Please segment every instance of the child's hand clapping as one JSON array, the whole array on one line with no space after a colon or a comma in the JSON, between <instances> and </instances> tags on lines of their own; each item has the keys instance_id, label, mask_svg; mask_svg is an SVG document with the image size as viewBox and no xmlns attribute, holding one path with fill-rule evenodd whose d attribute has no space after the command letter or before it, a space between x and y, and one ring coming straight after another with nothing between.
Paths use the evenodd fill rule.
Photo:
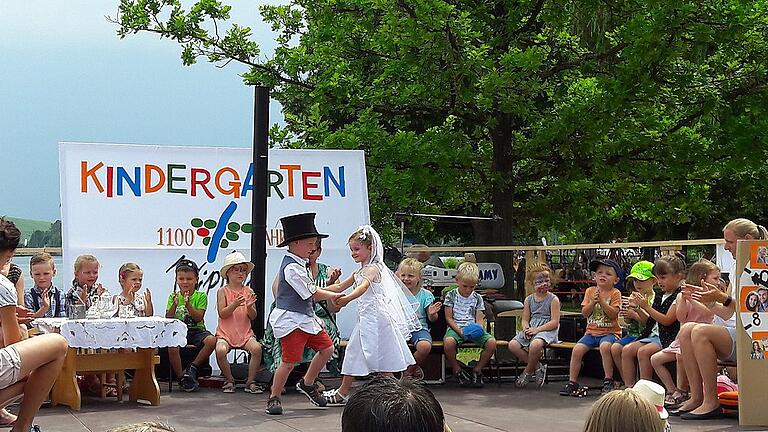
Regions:
<instances>
[{"instance_id":1,"label":"child's hand clapping","mask_svg":"<svg viewBox=\"0 0 768 432\"><path fill-rule=\"evenodd\" d=\"M244 304L245 304L246 300L244 295L241 294L236 297L236 298L233 302L233 303L235 306L235 308L239 307Z\"/></svg>"},{"instance_id":2,"label":"child's hand clapping","mask_svg":"<svg viewBox=\"0 0 768 432\"><path fill-rule=\"evenodd\" d=\"M595 290L595 291L591 300L592 304L594 305L599 303L600 302L600 298L598 290Z\"/></svg>"},{"instance_id":3,"label":"child's hand clapping","mask_svg":"<svg viewBox=\"0 0 768 432\"><path fill-rule=\"evenodd\" d=\"M151 301L151 293L149 289L147 288L146 287L144 295L145 303L150 303Z\"/></svg>"},{"instance_id":4,"label":"child's hand clapping","mask_svg":"<svg viewBox=\"0 0 768 432\"><path fill-rule=\"evenodd\" d=\"M640 305L647 304L647 299L645 295L641 293L637 292L633 292L630 296L630 301L636 305Z\"/></svg>"},{"instance_id":5,"label":"child's hand clapping","mask_svg":"<svg viewBox=\"0 0 768 432\"><path fill-rule=\"evenodd\" d=\"M442 302L437 301L437 302L430 304L427 308L427 312L429 315L436 314L438 313L442 306Z\"/></svg>"},{"instance_id":6,"label":"child's hand clapping","mask_svg":"<svg viewBox=\"0 0 768 432\"><path fill-rule=\"evenodd\" d=\"M48 288L44 288L41 295L42 299L42 305L47 308L50 308L51 304L50 299L49 289Z\"/></svg>"}]
</instances>

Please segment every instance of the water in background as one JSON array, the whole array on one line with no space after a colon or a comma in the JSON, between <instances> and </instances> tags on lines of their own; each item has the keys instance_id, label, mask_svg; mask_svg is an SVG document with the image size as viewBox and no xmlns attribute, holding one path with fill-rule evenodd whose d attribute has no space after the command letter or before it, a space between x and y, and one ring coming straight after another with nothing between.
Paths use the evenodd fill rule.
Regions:
<instances>
[{"instance_id":1,"label":"water in background","mask_svg":"<svg viewBox=\"0 0 768 432\"><path fill-rule=\"evenodd\" d=\"M54 262L57 273L54 278L54 285L61 289L65 290L68 289L73 277L73 270L68 268L64 270L62 256L54 256ZM19 266L22 270L26 289L33 286L34 282L30 274L29 265L30 256L15 256L12 260L12 262ZM65 280L67 281L65 286Z\"/></svg>"}]
</instances>

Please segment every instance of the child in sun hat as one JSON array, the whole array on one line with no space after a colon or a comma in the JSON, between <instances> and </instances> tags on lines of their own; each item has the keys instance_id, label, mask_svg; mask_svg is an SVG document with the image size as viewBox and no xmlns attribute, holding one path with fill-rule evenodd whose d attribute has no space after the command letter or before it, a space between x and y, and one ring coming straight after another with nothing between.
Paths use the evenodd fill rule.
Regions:
<instances>
[{"instance_id":1,"label":"child in sun hat","mask_svg":"<svg viewBox=\"0 0 768 432\"><path fill-rule=\"evenodd\" d=\"M217 340L215 349L217 362L225 379L225 383L222 387L223 392L230 393L235 391L234 381L227 355L232 348L241 348L247 350L250 355L248 374L245 386L245 393L262 393L263 389L254 381L261 363L262 353L262 346L256 339L251 327L252 320L256 318L257 314L255 293L248 287L243 284L255 266L241 252L233 252L226 256L220 274L226 279L226 284L217 291L217 309L219 317L219 322L216 331Z\"/></svg>"}]
</instances>

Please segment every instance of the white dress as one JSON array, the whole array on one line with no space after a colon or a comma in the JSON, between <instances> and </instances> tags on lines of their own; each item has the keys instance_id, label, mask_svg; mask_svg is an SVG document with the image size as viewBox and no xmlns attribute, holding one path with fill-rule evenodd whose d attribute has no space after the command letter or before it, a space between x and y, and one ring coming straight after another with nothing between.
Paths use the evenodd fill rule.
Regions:
<instances>
[{"instance_id":1,"label":"white dress","mask_svg":"<svg viewBox=\"0 0 768 432\"><path fill-rule=\"evenodd\" d=\"M343 375L356 376L365 376L373 372L399 372L416 363L405 339L398 330L388 310L388 302L379 276L376 281L371 281L369 287L358 299L358 322L352 333L347 346L341 372ZM361 283L364 278L361 268L354 275L356 285Z\"/></svg>"}]
</instances>

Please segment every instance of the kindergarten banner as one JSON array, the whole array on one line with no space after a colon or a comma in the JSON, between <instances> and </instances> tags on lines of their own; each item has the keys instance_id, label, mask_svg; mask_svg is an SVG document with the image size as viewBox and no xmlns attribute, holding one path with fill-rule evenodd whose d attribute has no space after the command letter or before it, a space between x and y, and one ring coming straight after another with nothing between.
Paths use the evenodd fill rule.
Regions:
<instances>
[{"instance_id":1,"label":"kindergarten banner","mask_svg":"<svg viewBox=\"0 0 768 432\"><path fill-rule=\"evenodd\" d=\"M284 250L276 248L284 236L278 219L286 215L305 212L317 212L316 224L319 231L331 235L324 242L320 261L343 270L342 278L356 269L347 249L347 237L360 225L370 223L364 155L362 151L316 150L269 150L267 231L253 234L251 224L251 201L254 194L252 152L250 148L218 148L79 143L64 142L59 144L63 242L64 281L72 281L74 259L81 254L94 254L101 263L99 281L114 294L119 294L118 269L124 262L136 262L144 271L143 286L151 291L156 315L163 315L168 297L173 290L175 262L184 257L194 260L201 266L200 290L208 294L208 307L205 318L207 328L214 333L217 322L216 289L223 285L223 277L218 271L225 255L236 249L250 257L250 235L265 235L267 240L267 274L265 300L267 309L272 302L271 283L278 269ZM354 307L348 307L340 313L338 322L343 335L348 338L354 324Z\"/></svg>"}]
</instances>

